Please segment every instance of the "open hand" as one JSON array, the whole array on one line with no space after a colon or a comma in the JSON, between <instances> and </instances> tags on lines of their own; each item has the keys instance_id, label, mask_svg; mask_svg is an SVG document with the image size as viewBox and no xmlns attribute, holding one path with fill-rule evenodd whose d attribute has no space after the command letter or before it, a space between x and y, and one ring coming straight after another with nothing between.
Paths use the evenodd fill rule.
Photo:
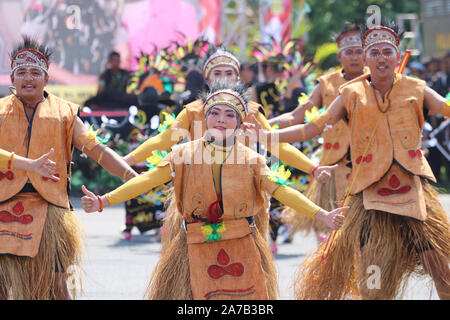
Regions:
<instances>
[{"instance_id":1,"label":"open hand","mask_svg":"<svg viewBox=\"0 0 450 320\"><path fill-rule=\"evenodd\" d=\"M32 171L44 177L49 178L55 181L59 181L60 179L59 177L54 175L54 172L56 164L54 161L50 160L50 158L54 153L54 149L52 148L49 152L43 155L39 158L31 161L31 171Z\"/></svg>"}]
</instances>

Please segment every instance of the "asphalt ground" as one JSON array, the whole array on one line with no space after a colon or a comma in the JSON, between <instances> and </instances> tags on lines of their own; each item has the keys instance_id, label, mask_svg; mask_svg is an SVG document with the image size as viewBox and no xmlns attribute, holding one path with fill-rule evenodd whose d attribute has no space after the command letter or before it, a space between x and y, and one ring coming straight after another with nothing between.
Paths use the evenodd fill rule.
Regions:
<instances>
[{"instance_id":1,"label":"asphalt ground","mask_svg":"<svg viewBox=\"0 0 450 320\"><path fill-rule=\"evenodd\" d=\"M160 246L155 229L141 235L136 228L132 232L133 236L131 240L125 240L121 231L125 221L125 210L123 204L107 208L101 213L94 213L88 214L81 210L80 199L74 198L73 202L76 215L83 226L86 234L86 245L83 266L83 288L84 294L77 298L83 300L141 300L153 270L160 256ZM283 243L283 238L279 236L278 243L279 251L274 257L278 272L280 291L280 300L293 300L293 294L292 281L297 268L305 256L316 247L317 241L312 233L308 235L296 233L291 243ZM404 300L437 300L438 296L430 277L420 278L413 278L408 282ZM439 197L448 214L450 211L450 195L443 195Z\"/></svg>"}]
</instances>

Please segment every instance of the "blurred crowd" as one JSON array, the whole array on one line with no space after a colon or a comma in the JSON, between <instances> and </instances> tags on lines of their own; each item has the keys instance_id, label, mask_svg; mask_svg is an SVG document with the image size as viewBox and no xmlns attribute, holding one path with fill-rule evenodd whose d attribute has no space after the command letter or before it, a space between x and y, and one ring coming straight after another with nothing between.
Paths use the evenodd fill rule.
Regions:
<instances>
[{"instance_id":1,"label":"blurred crowd","mask_svg":"<svg viewBox=\"0 0 450 320\"><path fill-rule=\"evenodd\" d=\"M450 51L444 57L426 57L419 61L413 61L408 66L407 74L421 79L426 81L427 85L433 89L442 96L449 98L448 97L450 86ZM431 145L427 146L428 154L427 159L437 180L438 184L447 186L450 185L450 162L432 142ZM429 131L438 128L445 119L439 115L427 115L426 113L425 118L426 122L432 127L427 130ZM428 138L425 134L424 139ZM448 127L446 130L449 131Z\"/></svg>"}]
</instances>

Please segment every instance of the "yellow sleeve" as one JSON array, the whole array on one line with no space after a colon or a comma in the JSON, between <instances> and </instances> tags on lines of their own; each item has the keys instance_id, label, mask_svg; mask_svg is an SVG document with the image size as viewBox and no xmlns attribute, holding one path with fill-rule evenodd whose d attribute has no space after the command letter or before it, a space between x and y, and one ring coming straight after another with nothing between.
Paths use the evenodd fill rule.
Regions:
<instances>
[{"instance_id":1,"label":"yellow sleeve","mask_svg":"<svg viewBox=\"0 0 450 320\"><path fill-rule=\"evenodd\" d=\"M160 150L158 151L168 150L175 144L181 140L182 140L183 136L182 134L175 133L175 131L181 129L185 130L189 130L190 126L188 115L186 109L183 109L178 115L175 120L176 127L172 128L173 125L163 132L157 135L152 137L146 141L140 146L134 150L129 154L135 161L137 163L144 161L146 158L151 156L154 150ZM172 138L177 138L173 141Z\"/></svg>"},{"instance_id":2,"label":"yellow sleeve","mask_svg":"<svg viewBox=\"0 0 450 320\"><path fill-rule=\"evenodd\" d=\"M440 113L444 116L450 118L450 101L446 101L443 106Z\"/></svg>"},{"instance_id":3,"label":"yellow sleeve","mask_svg":"<svg viewBox=\"0 0 450 320\"><path fill-rule=\"evenodd\" d=\"M287 164L293 167L306 173L310 174L315 164L304 154L299 150L293 146L288 143L280 143L278 144L273 144L270 149L268 145L268 150L282 161ZM272 130L272 129L266 118L259 112L257 118L264 130Z\"/></svg>"},{"instance_id":4,"label":"yellow sleeve","mask_svg":"<svg viewBox=\"0 0 450 320\"><path fill-rule=\"evenodd\" d=\"M11 156L11 153L5 150L1 149L0 150L0 169L7 169L8 167L8 162ZM13 157L11 165L11 169L14 168L14 163L15 157Z\"/></svg>"},{"instance_id":5,"label":"yellow sleeve","mask_svg":"<svg viewBox=\"0 0 450 320\"><path fill-rule=\"evenodd\" d=\"M144 174L134 178L130 180L121 186L109 193L105 195L111 205L117 204L136 197L140 195L149 191L155 187L168 182L172 179L171 173L171 169L168 163L164 166L158 166L149 171Z\"/></svg>"},{"instance_id":6,"label":"yellow sleeve","mask_svg":"<svg viewBox=\"0 0 450 320\"><path fill-rule=\"evenodd\" d=\"M280 202L289 207L293 209L297 212L301 213L309 217L313 218L316 214L321 208L315 204L301 193L294 189L284 185L282 185L276 189L272 196Z\"/></svg>"}]
</instances>

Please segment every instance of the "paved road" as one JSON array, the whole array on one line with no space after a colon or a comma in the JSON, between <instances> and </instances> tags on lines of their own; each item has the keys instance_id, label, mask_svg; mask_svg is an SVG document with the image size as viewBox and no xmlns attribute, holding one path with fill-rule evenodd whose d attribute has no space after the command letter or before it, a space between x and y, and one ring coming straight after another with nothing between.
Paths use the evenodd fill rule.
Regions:
<instances>
[{"instance_id":1,"label":"paved road","mask_svg":"<svg viewBox=\"0 0 450 320\"><path fill-rule=\"evenodd\" d=\"M83 266L84 274L83 289L85 294L78 299L97 300L141 300L149 279L159 257L160 251L160 245L153 230L141 235L137 230L133 230L133 237L131 241L124 240L120 231L124 221L125 211L123 205L118 205L105 209L103 213L87 214L81 211L79 199L74 199L75 212L85 229L87 237L87 245L85 259ZM291 284L294 273L301 260L317 245L313 235L306 236L298 232L290 244L279 244L279 251L275 258L279 276L281 299L289 300L294 298ZM408 284L405 299L439 299L430 278L426 279L412 279ZM450 212L450 195L439 197L447 212Z\"/></svg>"}]
</instances>

